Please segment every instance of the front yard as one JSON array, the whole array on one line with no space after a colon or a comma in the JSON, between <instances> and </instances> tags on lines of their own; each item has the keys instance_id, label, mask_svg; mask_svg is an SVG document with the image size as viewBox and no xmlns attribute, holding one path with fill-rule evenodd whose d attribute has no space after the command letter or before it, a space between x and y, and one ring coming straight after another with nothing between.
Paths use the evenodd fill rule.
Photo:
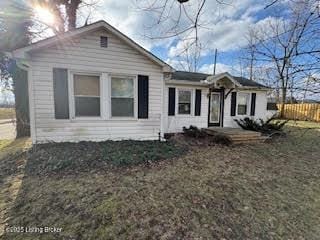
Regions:
<instances>
[{"instance_id":1,"label":"front yard","mask_svg":"<svg viewBox=\"0 0 320 240\"><path fill-rule=\"evenodd\" d=\"M15 118L15 109L13 108L0 108L0 120L6 119L10 119L11 120Z\"/></svg>"},{"instance_id":2,"label":"front yard","mask_svg":"<svg viewBox=\"0 0 320 240\"><path fill-rule=\"evenodd\" d=\"M243 146L226 146L192 147L188 150L171 144L126 142L89 145L84 143L81 145L67 144L40 146L33 152L21 152L17 150L15 142L0 142L0 230L14 231L13 227L51 227L62 228L60 232L52 233L4 233L2 239L170 239L320 239L320 124L298 123L291 122L287 128L288 138L276 139L273 143Z\"/></svg>"}]
</instances>

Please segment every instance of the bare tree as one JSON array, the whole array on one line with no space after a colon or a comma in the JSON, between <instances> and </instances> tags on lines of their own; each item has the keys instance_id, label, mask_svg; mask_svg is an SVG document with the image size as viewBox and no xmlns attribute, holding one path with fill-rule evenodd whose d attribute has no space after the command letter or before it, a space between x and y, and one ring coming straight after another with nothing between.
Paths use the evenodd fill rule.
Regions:
<instances>
[{"instance_id":1,"label":"bare tree","mask_svg":"<svg viewBox=\"0 0 320 240\"><path fill-rule=\"evenodd\" d=\"M319 27L320 21L318 0L311 0L291 3L287 3L288 15L285 19L280 17L269 20L266 25L254 28L250 33L249 50L250 48L248 60L254 56L256 66L271 66L274 71L274 86L278 86L281 93L281 107L280 111L282 116L284 109L284 105L287 98L288 90L292 91L303 90L297 83L300 79L304 78L306 74L316 74L320 69L320 55ZM314 92L314 89L308 89L308 91Z\"/></svg>"},{"instance_id":2,"label":"bare tree","mask_svg":"<svg viewBox=\"0 0 320 240\"><path fill-rule=\"evenodd\" d=\"M173 59L175 59L175 63L174 65L179 69L186 71L195 72L199 71L199 69L202 64L202 59L203 55L208 49L205 44L200 43L197 45L192 41L181 40L177 48L171 54Z\"/></svg>"},{"instance_id":3,"label":"bare tree","mask_svg":"<svg viewBox=\"0 0 320 240\"><path fill-rule=\"evenodd\" d=\"M205 44L200 41L201 36L200 31L211 31L214 24L206 21L203 18L205 11L212 10L207 8L208 0L156 0L146 1L136 0L136 6L143 11L147 12L147 14L152 14L153 18L145 26L149 33L146 37L153 40L166 39L178 39L181 45L176 57L180 62L185 70L195 71L199 70L201 55L206 47ZM220 5L226 4L230 5L233 0L214 0Z\"/></svg>"}]
</instances>

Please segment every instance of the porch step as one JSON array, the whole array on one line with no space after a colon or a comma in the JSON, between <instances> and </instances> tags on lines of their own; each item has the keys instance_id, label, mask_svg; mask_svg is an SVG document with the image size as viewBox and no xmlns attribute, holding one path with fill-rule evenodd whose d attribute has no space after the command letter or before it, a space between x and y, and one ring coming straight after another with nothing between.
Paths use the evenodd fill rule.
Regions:
<instances>
[{"instance_id":1,"label":"porch step","mask_svg":"<svg viewBox=\"0 0 320 240\"><path fill-rule=\"evenodd\" d=\"M263 135L259 132L250 131L241 129L233 128L205 128L204 130L207 134L212 135L220 134L228 136L232 140L234 144L243 144L260 143L264 142L269 137L261 136Z\"/></svg>"},{"instance_id":2,"label":"porch step","mask_svg":"<svg viewBox=\"0 0 320 240\"><path fill-rule=\"evenodd\" d=\"M269 137L262 136L260 137L255 138L243 139L232 139L233 143L236 144L246 144L257 143L261 143L265 142L268 138Z\"/></svg>"}]
</instances>

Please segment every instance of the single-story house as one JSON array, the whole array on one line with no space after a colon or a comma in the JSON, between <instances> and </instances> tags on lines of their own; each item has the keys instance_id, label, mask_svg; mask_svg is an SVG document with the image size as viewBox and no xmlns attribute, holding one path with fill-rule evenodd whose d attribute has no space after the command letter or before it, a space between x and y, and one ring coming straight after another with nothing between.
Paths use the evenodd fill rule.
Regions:
<instances>
[{"instance_id":1,"label":"single-story house","mask_svg":"<svg viewBox=\"0 0 320 240\"><path fill-rule=\"evenodd\" d=\"M103 20L95 23L40 41L19 49L14 50L11 54L21 68L25 69L28 73L31 135L33 143L76 141L95 141L133 139L138 140L155 140L167 133L181 132L183 127L193 125L203 128L212 126L219 127L237 127L234 119L247 117L258 118L265 118L271 115L267 110L267 94L268 88L256 82L240 77L235 77L227 73L215 75L177 71Z\"/></svg>"}]
</instances>

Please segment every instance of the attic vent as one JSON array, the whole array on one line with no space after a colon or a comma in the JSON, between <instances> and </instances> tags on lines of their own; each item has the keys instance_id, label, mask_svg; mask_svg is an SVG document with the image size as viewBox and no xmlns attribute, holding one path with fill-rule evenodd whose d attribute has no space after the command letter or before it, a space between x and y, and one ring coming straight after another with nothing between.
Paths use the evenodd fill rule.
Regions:
<instances>
[{"instance_id":1,"label":"attic vent","mask_svg":"<svg viewBox=\"0 0 320 240\"><path fill-rule=\"evenodd\" d=\"M102 36L100 38L100 46L106 48L108 47L108 37Z\"/></svg>"}]
</instances>

